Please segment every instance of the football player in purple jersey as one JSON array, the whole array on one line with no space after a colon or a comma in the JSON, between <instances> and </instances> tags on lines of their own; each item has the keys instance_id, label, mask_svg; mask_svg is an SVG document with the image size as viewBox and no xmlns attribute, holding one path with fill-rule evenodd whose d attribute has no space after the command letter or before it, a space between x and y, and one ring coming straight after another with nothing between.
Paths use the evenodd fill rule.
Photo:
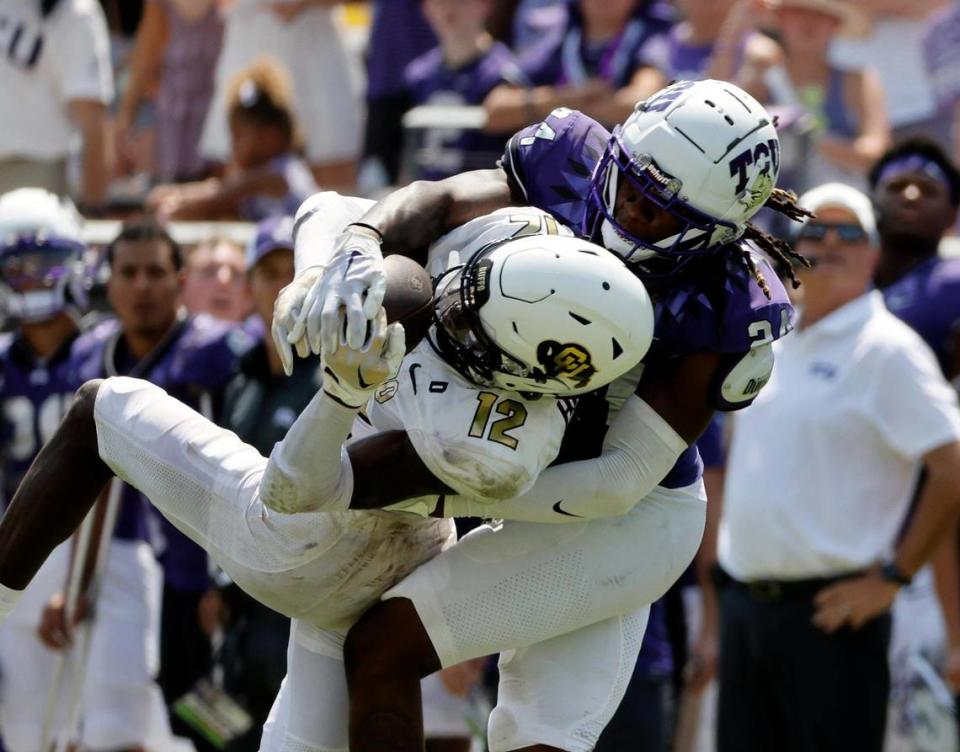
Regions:
<instances>
[{"instance_id":1,"label":"football player in purple jersey","mask_svg":"<svg viewBox=\"0 0 960 752\"><path fill-rule=\"evenodd\" d=\"M86 305L86 276L82 259L85 248L81 234L82 220L70 201L38 188L24 188L0 195L0 311L16 328L0 336L0 451L2 455L2 491L5 506L41 446L50 438L70 403L78 383L70 372L70 353L79 331L76 319ZM37 628L48 598L62 587L66 571L66 549L61 549L39 573L16 611L0 631L0 668L4 677L4 700L0 705L0 727L6 747L13 752L33 750L41 735L46 695L54 679L55 656L37 638Z\"/></svg>"},{"instance_id":2,"label":"football player in purple jersey","mask_svg":"<svg viewBox=\"0 0 960 752\"><path fill-rule=\"evenodd\" d=\"M648 604L662 595L693 557L703 526L702 464L694 444L716 410L732 411L749 405L768 379L773 365L772 342L792 329L792 307L772 267L744 242L751 241L781 262L789 275L796 257L788 246L748 223L762 205L796 219L802 215L790 194L776 188L780 147L771 117L752 97L729 83L710 81L676 83L647 99L612 134L583 114L563 108L511 137L499 169L468 173L437 183L418 182L386 198L346 231L332 257L310 253L310 211L301 210L297 252L298 278L279 300L273 328L278 347L335 351L341 341L362 344L368 319L379 307L381 253L415 253L440 233L485 212L514 204L533 204L624 257L653 292L656 336L641 371L602 392L583 397L567 431L560 463L548 469L522 498L481 506L459 497L445 497L444 513L504 519L504 525L474 533L410 575L354 626L344 645L351 699L351 750L372 750L389 737L392 750L416 749L420 743L418 677L474 655L519 648L501 657L501 693L488 730L492 750L590 750L622 695L646 623ZM643 539L656 529L674 537L674 561L650 560Z\"/></svg>"},{"instance_id":3,"label":"football player in purple jersey","mask_svg":"<svg viewBox=\"0 0 960 752\"><path fill-rule=\"evenodd\" d=\"M115 375L135 375L158 385L182 401L212 417L219 392L236 372L240 356L252 343L241 327L206 315L188 316L179 303L183 282L181 249L162 226L151 220L131 220L107 249L107 260L112 270L107 295L117 316L97 326L78 340L73 362L80 383L89 379ZM210 587L206 552L158 515L162 544L160 560L164 570L160 668L160 683L168 702L184 694L210 666L211 648L196 619L198 605ZM114 534L115 539L127 541L148 540L157 527L140 492L126 484Z\"/></svg>"}]
</instances>

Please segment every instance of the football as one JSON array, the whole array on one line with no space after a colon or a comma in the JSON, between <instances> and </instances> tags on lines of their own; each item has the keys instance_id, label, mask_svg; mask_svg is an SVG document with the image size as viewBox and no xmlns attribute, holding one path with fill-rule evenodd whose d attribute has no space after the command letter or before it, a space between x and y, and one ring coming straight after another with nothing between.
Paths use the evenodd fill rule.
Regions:
<instances>
[{"instance_id":1,"label":"football","mask_svg":"<svg viewBox=\"0 0 960 752\"><path fill-rule=\"evenodd\" d=\"M411 351L422 339L433 322L433 296L432 281L426 270L415 261L400 255L385 256L384 263L387 281L383 304L389 322L399 322L404 326L407 352Z\"/></svg>"}]
</instances>

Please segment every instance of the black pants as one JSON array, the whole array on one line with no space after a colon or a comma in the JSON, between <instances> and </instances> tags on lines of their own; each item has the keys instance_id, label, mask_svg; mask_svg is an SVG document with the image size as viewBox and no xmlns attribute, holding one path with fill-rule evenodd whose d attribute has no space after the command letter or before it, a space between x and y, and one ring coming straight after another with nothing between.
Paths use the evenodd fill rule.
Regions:
<instances>
[{"instance_id":1,"label":"black pants","mask_svg":"<svg viewBox=\"0 0 960 752\"><path fill-rule=\"evenodd\" d=\"M890 680L887 655L891 628L890 614L878 618L858 630L843 628L829 635L811 622L814 610L811 597L784 599L760 599L736 584L726 584L720 591L721 628L719 658L718 752L882 752Z\"/></svg>"},{"instance_id":2,"label":"black pants","mask_svg":"<svg viewBox=\"0 0 960 752\"><path fill-rule=\"evenodd\" d=\"M207 676L212 667L212 647L209 639L200 627L198 619L198 606L204 591L180 590L165 585L163 593L160 639L160 670L158 682L168 704L174 702L191 689L200 678Z\"/></svg>"}]
</instances>

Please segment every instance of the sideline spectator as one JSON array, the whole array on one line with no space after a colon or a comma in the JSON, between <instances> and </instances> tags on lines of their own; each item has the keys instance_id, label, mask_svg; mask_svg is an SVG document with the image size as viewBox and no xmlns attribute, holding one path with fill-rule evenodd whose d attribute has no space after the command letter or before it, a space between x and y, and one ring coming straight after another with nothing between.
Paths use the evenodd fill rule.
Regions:
<instances>
[{"instance_id":1,"label":"sideline spectator","mask_svg":"<svg viewBox=\"0 0 960 752\"><path fill-rule=\"evenodd\" d=\"M0 337L0 442L4 503L9 500L27 469L62 417L76 388L70 372L71 347L79 333L77 323L84 301L73 297L83 289L76 264L84 252L80 218L72 204L40 189L26 188L0 195L0 312L17 326ZM0 710L0 730L8 752L35 752L41 734L48 696L54 680L57 654L45 647L36 633L46 601L64 586L70 542L60 546L40 571L0 630L0 667L5 685Z\"/></svg>"},{"instance_id":2,"label":"sideline spectator","mask_svg":"<svg viewBox=\"0 0 960 752\"><path fill-rule=\"evenodd\" d=\"M503 43L494 41L485 30L485 23L490 12L492 0L423 0L422 9L440 42L438 47L413 61L406 70L406 85L411 104L480 105L495 86L505 81L520 85L525 80L511 52ZM413 155L414 178L438 180L472 169L493 168L502 152L509 134L489 135L479 131L450 128L430 128L420 133L420 146Z\"/></svg>"},{"instance_id":3,"label":"sideline spectator","mask_svg":"<svg viewBox=\"0 0 960 752\"><path fill-rule=\"evenodd\" d=\"M147 205L163 219L242 219L255 222L271 216L293 213L306 198L318 190L309 167L296 153L300 138L299 125L292 110L290 83L281 69L268 59L263 59L239 74L232 84L228 101L232 148L231 161L227 176L189 184L158 186L148 196Z\"/></svg>"},{"instance_id":4,"label":"sideline spectator","mask_svg":"<svg viewBox=\"0 0 960 752\"><path fill-rule=\"evenodd\" d=\"M0 120L0 194L21 187L41 187L60 195L68 194L67 165L73 139L78 133L81 139L79 201L90 209L100 207L105 199L111 159L107 131L107 108L114 96L107 31L103 13L96 0L0 0Z\"/></svg>"},{"instance_id":5,"label":"sideline spectator","mask_svg":"<svg viewBox=\"0 0 960 752\"><path fill-rule=\"evenodd\" d=\"M362 193L371 194L397 182L403 145L402 117L409 104L406 91L405 72L409 63L437 45L437 39L422 13L420 0L376 0L368 45L367 64L366 116L362 164L358 181Z\"/></svg>"},{"instance_id":6,"label":"sideline spectator","mask_svg":"<svg viewBox=\"0 0 960 752\"><path fill-rule=\"evenodd\" d=\"M247 282L247 267L243 247L226 237L215 237L194 247L187 255L184 284L181 300L191 314L207 314L226 321L241 322L250 314L252 307L251 292Z\"/></svg>"},{"instance_id":7,"label":"sideline spectator","mask_svg":"<svg viewBox=\"0 0 960 752\"><path fill-rule=\"evenodd\" d=\"M957 358L957 326L960 321L960 259L939 259L938 249L943 237L955 222L960 201L960 174L936 143L923 139L911 139L887 151L872 168L869 175L880 240L880 258L875 278L889 310L913 328L934 351L946 376L951 379L959 373Z\"/></svg>"},{"instance_id":8,"label":"sideline spectator","mask_svg":"<svg viewBox=\"0 0 960 752\"><path fill-rule=\"evenodd\" d=\"M664 37L651 43L646 53L647 62L662 71L667 80L692 80L707 79L732 80L741 63L745 39L755 28L757 13L762 11L761 0L677 0L676 4L683 17Z\"/></svg>"},{"instance_id":9,"label":"sideline spectator","mask_svg":"<svg viewBox=\"0 0 960 752\"><path fill-rule=\"evenodd\" d=\"M236 369L238 358L248 345L246 334L237 327L206 316L187 316L178 303L182 290L182 254L178 245L161 225L148 218L128 221L106 251L111 271L107 295L119 319L106 321L83 336L89 347L77 367L81 380L113 375L136 375L157 385L192 407L212 416L219 392ZM135 489L124 486L124 510L134 510L118 519L117 536L148 536L156 543L164 572L160 635L160 682L167 703L176 700L210 669L211 644L198 623L198 606L210 586L206 553L169 523L153 517L142 518L146 503Z\"/></svg>"},{"instance_id":10,"label":"sideline spectator","mask_svg":"<svg viewBox=\"0 0 960 752\"><path fill-rule=\"evenodd\" d=\"M350 62L332 16L332 8L338 0L234 0L226 10L222 50L216 70L216 88L201 140L201 154L214 161L227 162L230 154L229 125L225 116L236 77L263 55L279 62L292 83L290 107L303 126L305 155L313 171L315 180L326 188L351 188L354 182L359 145L360 121L360 92L351 75Z\"/></svg>"},{"instance_id":11,"label":"sideline spectator","mask_svg":"<svg viewBox=\"0 0 960 752\"><path fill-rule=\"evenodd\" d=\"M644 48L657 36L666 34L673 22L669 7L656 0L580 0L570 8L570 16L566 30L559 42L549 39L519 61L534 88L501 85L495 89L485 103L489 118L487 129L492 132L510 132L544 118L558 106L579 110L610 127L625 120L637 103L665 85L667 81L662 73L645 62Z\"/></svg>"},{"instance_id":12,"label":"sideline spectator","mask_svg":"<svg viewBox=\"0 0 960 752\"><path fill-rule=\"evenodd\" d=\"M765 0L766 6L774 11L781 44L763 35L753 35L745 46L744 63L738 76L741 85L765 104L804 108L812 117L816 134L813 153L808 156L806 174L786 183L800 190L832 179L865 188L865 172L889 144L889 127L885 115L883 90L876 72L869 69L843 71L831 64L827 53L835 37L860 37L869 32L869 17L852 3L839 0Z\"/></svg>"},{"instance_id":13,"label":"sideline spectator","mask_svg":"<svg viewBox=\"0 0 960 752\"><path fill-rule=\"evenodd\" d=\"M884 101L894 143L915 136L924 136L932 139L946 149L949 145L949 122L939 117L932 87L924 62L923 39L928 17L946 0L913 0L906 2L887 0L860 0L858 6L872 17L871 33L863 39L837 39L830 51L831 62L841 69L861 70L868 67L876 71L884 92Z\"/></svg>"},{"instance_id":14,"label":"sideline spectator","mask_svg":"<svg viewBox=\"0 0 960 752\"><path fill-rule=\"evenodd\" d=\"M806 193L798 203L817 214L799 229L795 246L813 265L799 271L805 291L799 331L777 346L777 366L766 388L750 409L736 416L727 470L718 544L718 560L729 577L720 591L721 609L718 728L718 752L782 749L813 752L880 751L883 745L889 690L890 607L898 591L921 568L954 525L960 506L960 421L956 395L939 372L932 352L910 328L890 314L870 284L879 255L874 217L867 197L846 185L828 184ZM928 478L913 514L898 539L922 464Z\"/></svg>"},{"instance_id":15,"label":"sideline spectator","mask_svg":"<svg viewBox=\"0 0 960 752\"><path fill-rule=\"evenodd\" d=\"M931 19L923 42L925 53L925 63L939 110L938 115L951 125L951 147L954 161L960 161L960 3L955 3L950 7L946 8Z\"/></svg>"},{"instance_id":16,"label":"sideline spectator","mask_svg":"<svg viewBox=\"0 0 960 752\"><path fill-rule=\"evenodd\" d=\"M269 338L259 340L241 359L238 373L227 385L221 424L266 455L285 435L293 421L315 394L320 384L319 358L296 359L292 376L285 378L279 357ZM232 585L225 594L229 607L230 621L225 630L224 687L231 695L241 700L255 722L243 739L232 742L230 750L257 750L263 726L285 675L289 620L255 601ZM246 253L246 272L253 304L265 332L270 332L275 300L281 289L293 280L293 219L285 216L268 219L260 223Z\"/></svg>"},{"instance_id":17,"label":"sideline spectator","mask_svg":"<svg viewBox=\"0 0 960 752\"><path fill-rule=\"evenodd\" d=\"M156 110L153 144L152 176L167 183L194 180L207 176L209 165L199 154L199 140L213 94L213 73L220 53L223 24L215 0L148 0L137 34L130 67L130 76L115 118L115 128L118 148L130 161L135 160L132 131L140 107L157 75L159 87L155 98Z\"/></svg>"}]
</instances>

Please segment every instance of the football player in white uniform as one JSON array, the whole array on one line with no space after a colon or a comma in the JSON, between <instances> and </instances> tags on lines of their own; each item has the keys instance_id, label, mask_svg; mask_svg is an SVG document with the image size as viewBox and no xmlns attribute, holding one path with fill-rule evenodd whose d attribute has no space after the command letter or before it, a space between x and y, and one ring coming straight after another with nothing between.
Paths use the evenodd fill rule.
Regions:
<instances>
[{"instance_id":1,"label":"football player in white uniform","mask_svg":"<svg viewBox=\"0 0 960 752\"><path fill-rule=\"evenodd\" d=\"M791 267L791 250L748 222L763 204L790 217L801 216L790 195L776 189L780 146L771 116L750 95L723 81L679 82L647 99L612 134L583 114L562 107L512 137L498 169L473 171L436 183L417 182L385 198L339 241L338 254L313 271L305 258L302 280L281 294L274 322L277 342L331 352L342 335L354 341L367 325L362 308L375 305L381 251L414 255L439 232L497 207L525 202L545 210L624 257L655 294L655 339L642 367L601 394L580 399L564 443L584 445L542 474L529 493L487 506L462 497L445 497L444 512L502 519L504 524L476 531L405 578L351 628L344 648L351 699L351 751L410 750L423 744L416 688L421 676L469 658L501 651L501 690L487 730L492 751L591 750L622 697L638 653L650 603L662 595L688 565L699 544L706 515L701 466L694 443L716 411L747 407L768 379L773 363L771 342L790 331L792 310L786 292L768 263L741 241L745 237Z\"/></svg>"},{"instance_id":2,"label":"football player in white uniform","mask_svg":"<svg viewBox=\"0 0 960 752\"><path fill-rule=\"evenodd\" d=\"M268 459L154 386L136 379L116 378L85 384L60 428L28 472L0 526L0 598L8 609L54 544L76 526L112 471L139 489L182 531L205 547L236 583L267 605L295 619L291 639L290 672L265 733L262 749L346 749L347 721L341 640L352 622L391 585L452 542L452 521L409 514L346 511L348 506L380 505L388 493L407 510L430 510L440 494L455 493L489 501L520 494L557 455L565 424L564 405L552 396L576 395L610 382L636 365L651 342L652 307L644 287L614 256L559 229L554 220L538 210L521 209L479 219L436 245L431 256L446 271L438 282L435 329L399 366L404 350L403 327L381 320L364 349L340 348L324 357L325 384ZM326 195L325 224L350 207L350 201ZM320 714L307 687L319 688L327 703ZM350 431L368 437L343 447ZM342 222L325 231L332 240L344 226ZM456 370L443 357L460 357Z\"/></svg>"}]
</instances>

